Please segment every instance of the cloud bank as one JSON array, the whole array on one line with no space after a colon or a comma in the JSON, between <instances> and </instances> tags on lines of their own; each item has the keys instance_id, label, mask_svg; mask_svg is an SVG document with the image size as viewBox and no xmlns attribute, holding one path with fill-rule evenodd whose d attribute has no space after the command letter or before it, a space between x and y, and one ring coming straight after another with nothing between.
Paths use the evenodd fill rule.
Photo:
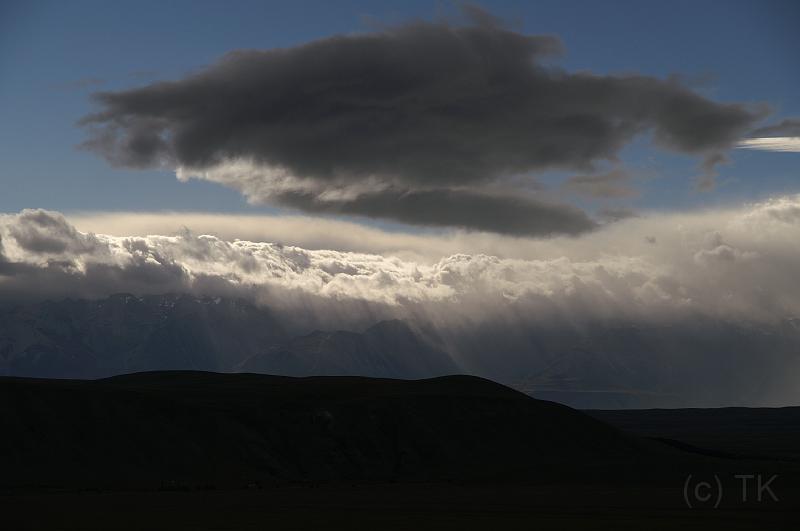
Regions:
<instances>
[{"instance_id":1,"label":"cloud bank","mask_svg":"<svg viewBox=\"0 0 800 531\"><path fill-rule=\"evenodd\" d=\"M173 235L117 236L79 232L62 214L38 210L0 216L0 298L7 300L64 296L102 296L118 292L148 293L187 292L212 295L235 294L273 303L283 297L312 301L349 302L412 313L432 308L432 314L470 312L479 317L522 302L543 313L558 312L575 318L660 319L693 314L756 321L776 321L800 317L800 287L795 280L800 258L796 243L800 234L800 196L787 196L735 209L683 214L653 214L627 219L583 237L540 241L510 238L495 245L505 256L460 253L446 256L436 254L441 242L463 250L482 243L479 237L457 240L440 235L404 237L387 235L387 243L404 250L406 256L323 249L310 250L295 246L243 240L226 240L216 236L185 232Z\"/></svg>"},{"instance_id":2,"label":"cloud bank","mask_svg":"<svg viewBox=\"0 0 800 531\"><path fill-rule=\"evenodd\" d=\"M335 36L284 49L233 51L204 70L178 80L151 84L137 89L95 94L100 110L82 120L91 135L85 145L119 166L175 169L180 179L201 178L239 189L250 201L280 204L306 211L355 215L421 225L454 227L519 235L546 236L583 233L597 228L597 224L579 210L518 189L507 189L508 178L554 168L591 172L604 162L616 161L621 149L636 136L649 131L659 147L699 157L711 167L762 117L762 112L742 104L714 102L694 92L675 79L664 80L641 75L611 76L567 72L547 62L563 48L556 36L526 35L507 28L479 9L468 8L469 24L417 21L371 33Z\"/></svg>"}]
</instances>

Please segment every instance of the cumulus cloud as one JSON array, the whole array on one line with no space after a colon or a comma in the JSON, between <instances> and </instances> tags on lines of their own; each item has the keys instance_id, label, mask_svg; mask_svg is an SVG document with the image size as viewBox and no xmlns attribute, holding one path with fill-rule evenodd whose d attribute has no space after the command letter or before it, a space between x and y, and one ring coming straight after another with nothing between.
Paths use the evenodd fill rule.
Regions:
<instances>
[{"instance_id":1,"label":"cumulus cloud","mask_svg":"<svg viewBox=\"0 0 800 531\"><path fill-rule=\"evenodd\" d=\"M226 240L220 237L186 232L170 235L126 236L85 233L74 228L61 214L38 210L0 216L1 267L0 294L4 297L100 296L115 292L154 293L181 291L209 294L231 293L274 301L286 294L318 300L351 301L415 312L434 304L438 314L470 310L480 314L520 302L565 312L579 319L585 316L624 318L661 317L689 312L753 320L779 320L800 316L800 292L795 278L800 259L795 245L800 232L800 196L788 196L736 209L679 214L645 214L600 228L590 236L544 240L507 239L503 257L473 252L435 256L440 234L393 241L396 247L406 246L407 255L316 249L247 240ZM470 239L459 242L463 249L470 247ZM413 255L425 255L427 259L415 260Z\"/></svg>"},{"instance_id":2,"label":"cumulus cloud","mask_svg":"<svg viewBox=\"0 0 800 531\"><path fill-rule=\"evenodd\" d=\"M234 51L202 71L175 81L154 83L138 89L95 94L100 110L82 120L91 132L85 146L102 154L113 164L131 167L164 167L176 170L180 178L202 178L237 188L252 201L278 203L313 212L336 212L413 223L532 235L573 234L596 228L586 215L573 208L511 193L489 192L487 188L516 175L556 168L590 172L599 162L616 160L621 149L638 134L651 131L658 146L698 156L711 165L752 127L762 113L742 104L714 102L692 91L675 78L664 80L641 75L611 76L567 72L545 62L561 50L561 42L554 36L526 35L502 26L495 18L476 8L468 8L469 25L418 21L371 33L335 36L284 49Z\"/></svg>"},{"instance_id":3,"label":"cumulus cloud","mask_svg":"<svg viewBox=\"0 0 800 531\"><path fill-rule=\"evenodd\" d=\"M27 210L19 214L14 225L9 227L9 235L22 250L41 255L78 254L76 255L91 253L97 249L98 242L94 236L79 233L73 226L67 223L63 215L39 210Z\"/></svg>"}]
</instances>

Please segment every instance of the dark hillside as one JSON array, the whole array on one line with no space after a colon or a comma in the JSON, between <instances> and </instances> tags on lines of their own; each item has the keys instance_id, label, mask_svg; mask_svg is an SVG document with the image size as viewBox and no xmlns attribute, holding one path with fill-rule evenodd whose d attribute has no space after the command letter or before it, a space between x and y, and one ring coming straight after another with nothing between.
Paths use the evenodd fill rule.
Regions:
<instances>
[{"instance_id":1,"label":"dark hillside","mask_svg":"<svg viewBox=\"0 0 800 531\"><path fill-rule=\"evenodd\" d=\"M0 451L7 461L2 480L6 484L132 483L257 481L326 480L528 479L544 473L602 466L644 458L651 450L638 440L584 414L558 404L536 400L504 386L475 377L455 376L413 381L343 377L294 378L248 374L222 374L198 372L159 372L134 374L93 381L0 378L0 415L4 428Z\"/></svg>"}]
</instances>

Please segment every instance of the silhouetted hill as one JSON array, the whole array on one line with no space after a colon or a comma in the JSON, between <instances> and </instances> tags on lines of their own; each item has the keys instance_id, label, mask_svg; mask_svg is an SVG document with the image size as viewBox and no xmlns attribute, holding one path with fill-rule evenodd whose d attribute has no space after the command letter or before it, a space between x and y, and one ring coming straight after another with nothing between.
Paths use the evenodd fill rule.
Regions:
<instances>
[{"instance_id":1,"label":"silhouetted hill","mask_svg":"<svg viewBox=\"0 0 800 531\"><path fill-rule=\"evenodd\" d=\"M172 482L215 483L255 481L332 480L527 479L581 469L624 463L644 458L651 450L638 440L584 414L558 404L536 400L499 384L473 377L459 376L413 381L343 377L294 378L248 374L221 374L197 372L154 372L91 381L0 378L0 416L4 430L0 445L5 464L1 481L7 485L139 484L149 486Z\"/></svg>"}]
</instances>

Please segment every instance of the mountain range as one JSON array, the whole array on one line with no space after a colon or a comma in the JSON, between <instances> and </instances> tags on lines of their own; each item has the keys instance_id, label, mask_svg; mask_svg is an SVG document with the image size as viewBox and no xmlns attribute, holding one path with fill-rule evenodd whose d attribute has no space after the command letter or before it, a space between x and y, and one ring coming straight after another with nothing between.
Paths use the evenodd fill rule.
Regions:
<instances>
[{"instance_id":1,"label":"mountain range","mask_svg":"<svg viewBox=\"0 0 800 531\"><path fill-rule=\"evenodd\" d=\"M280 321L267 307L255 305L245 300L171 295L137 297L129 294L119 294L105 299L49 301L0 310L0 375L69 378L97 378L142 371L173 370L193 370L227 372L256 372L290 376L341 375L405 378L422 378L458 373L459 369L449 355L421 338L407 323L397 320L379 322L362 332L342 331L313 331L306 334L290 335Z\"/></svg>"}]
</instances>

